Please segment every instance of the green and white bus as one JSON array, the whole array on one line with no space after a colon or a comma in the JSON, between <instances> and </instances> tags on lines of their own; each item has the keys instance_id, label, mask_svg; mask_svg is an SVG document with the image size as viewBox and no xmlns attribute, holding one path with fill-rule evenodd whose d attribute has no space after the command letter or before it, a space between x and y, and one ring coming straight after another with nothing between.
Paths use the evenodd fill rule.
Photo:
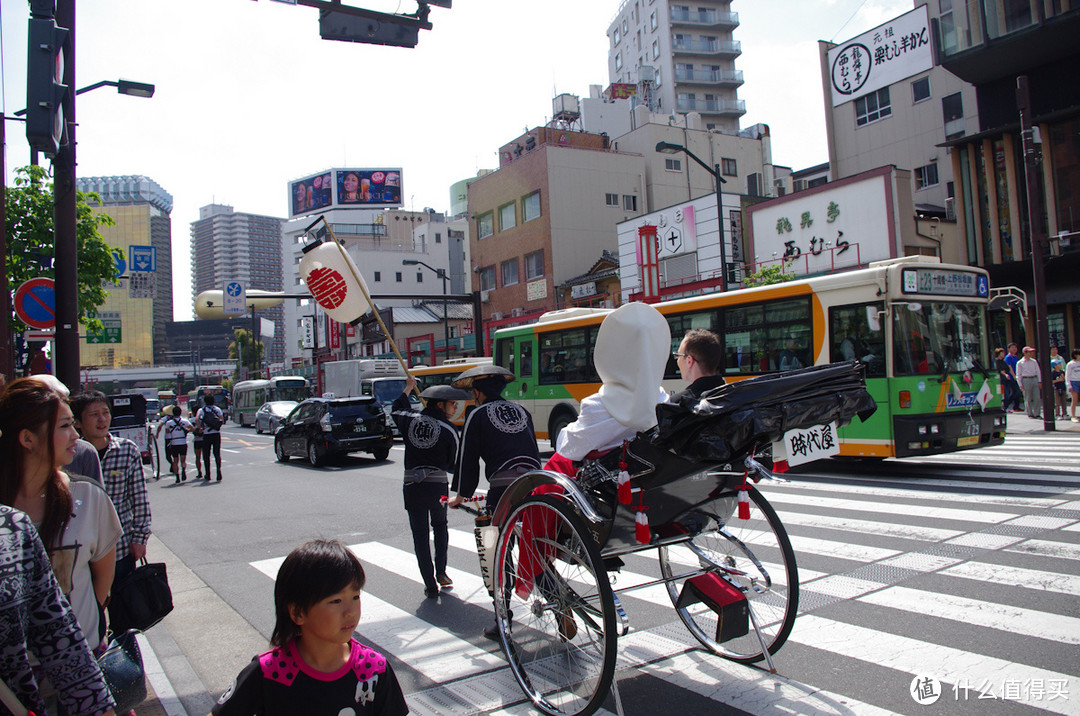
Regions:
<instances>
[{"instance_id":1,"label":"green and white bus","mask_svg":"<svg viewBox=\"0 0 1080 716\"><path fill-rule=\"evenodd\" d=\"M1003 443L1006 423L998 377L993 370L987 316L990 293L988 273L982 268L942 264L932 257L910 257L874 263L867 268L784 283L673 300L654 304L670 323L673 353L688 329L707 328L720 335L725 357L721 372L730 381L796 367L859 359L866 364L867 388L878 403L878 410L865 422L856 421L840 430L840 455L884 458L938 454ZM494 361L517 375L503 394L531 411L539 438L557 439L558 431L576 419L581 399L599 390L600 382L592 362L596 334L608 309L569 309L547 313L534 324L497 330L494 339ZM667 366L664 387L671 391L685 387L672 357Z\"/></svg>"},{"instance_id":2,"label":"green and white bus","mask_svg":"<svg viewBox=\"0 0 1080 716\"><path fill-rule=\"evenodd\" d=\"M299 376L279 376L268 379L250 380L237 383L233 386L233 417L240 426L254 425L256 412L265 402L290 400L300 402L311 396L310 382L306 378Z\"/></svg>"}]
</instances>

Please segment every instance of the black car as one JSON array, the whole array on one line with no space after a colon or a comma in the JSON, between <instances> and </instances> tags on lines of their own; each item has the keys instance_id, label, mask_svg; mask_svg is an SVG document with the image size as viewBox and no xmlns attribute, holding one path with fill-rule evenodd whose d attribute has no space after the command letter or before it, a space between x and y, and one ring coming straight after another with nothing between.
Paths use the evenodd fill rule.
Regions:
<instances>
[{"instance_id":1,"label":"black car","mask_svg":"<svg viewBox=\"0 0 1080 716\"><path fill-rule=\"evenodd\" d=\"M307 458L312 465L320 466L328 456L362 451L371 453L377 460L387 459L393 440L393 435L377 402L372 396L344 398L313 398L303 401L283 420L275 436L275 454L278 460L283 462L294 456Z\"/></svg>"}]
</instances>

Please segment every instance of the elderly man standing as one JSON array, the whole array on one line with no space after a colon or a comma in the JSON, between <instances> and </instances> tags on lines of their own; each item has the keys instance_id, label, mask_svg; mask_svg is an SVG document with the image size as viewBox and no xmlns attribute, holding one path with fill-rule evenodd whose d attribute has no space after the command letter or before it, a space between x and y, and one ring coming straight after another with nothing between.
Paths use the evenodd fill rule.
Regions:
<instances>
[{"instance_id":1,"label":"elderly man standing","mask_svg":"<svg viewBox=\"0 0 1080 716\"><path fill-rule=\"evenodd\" d=\"M1041 368L1036 358L1036 350L1030 346L1025 346L1023 350L1023 357L1017 362L1015 372L1017 379L1020 383L1024 398L1026 415L1032 418L1039 418L1042 409L1041 396Z\"/></svg>"}]
</instances>

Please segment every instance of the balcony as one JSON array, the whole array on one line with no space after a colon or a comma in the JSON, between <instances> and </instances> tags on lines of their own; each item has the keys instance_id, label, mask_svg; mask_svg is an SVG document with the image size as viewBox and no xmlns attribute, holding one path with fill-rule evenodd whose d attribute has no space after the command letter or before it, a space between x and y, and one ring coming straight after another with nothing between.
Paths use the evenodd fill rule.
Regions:
<instances>
[{"instance_id":1,"label":"balcony","mask_svg":"<svg viewBox=\"0 0 1080 716\"><path fill-rule=\"evenodd\" d=\"M672 9L670 15L672 25L688 25L698 27L711 27L722 28L730 30L739 26L738 13L701 9L696 12L685 10Z\"/></svg>"},{"instance_id":2,"label":"balcony","mask_svg":"<svg viewBox=\"0 0 1080 716\"><path fill-rule=\"evenodd\" d=\"M687 112L694 111L702 113L741 116L745 114L745 102L741 100L709 100L681 99L676 101L676 112Z\"/></svg>"},{"instance_id":3,"label":"balcony","mask_svg":"<svg viewBox=\"0 0 1080 716\"><path fill-rule=\"evenodd\" d=\"M719 71L697 69L693 70L675 69L675 81L685 83L719 84L733 86L741 86L743 82L743 72L735 70L717 70Z\"/></svg>"},{"instance_id":4,"label":"balcony","mask_svg":"<svg viewBox=\"0 0 1080 716\"><path fill-rule=\"evenodd\" d=\"M737 41L699 40L693 40L681 38L676 38L673 43L673 49L677 52L710 55L728 55L734 57L741 54L741 43Z\"/></svg>"}]
</instances>

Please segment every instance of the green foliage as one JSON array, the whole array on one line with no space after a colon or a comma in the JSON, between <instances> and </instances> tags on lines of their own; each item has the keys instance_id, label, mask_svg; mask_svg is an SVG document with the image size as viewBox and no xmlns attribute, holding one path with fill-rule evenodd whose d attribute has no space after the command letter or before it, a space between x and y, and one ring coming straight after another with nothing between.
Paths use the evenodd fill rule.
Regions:
<instances>
[{"instance_id":1,"label":"green foliage","mask_svg":"<svg viewBox=\"0 0 1080 716\"><path fill-rule=\"evenodd\" d=\"M797 277L793 274L784 273L789 263L788 261L781 263L774 263L763 266L756 272L748 275L745 281L745 285L749 287L769 285L791 281Z\"/></svg>"},{"instance_id":2,"label":"green foliage","mask_svg":"<svg viewBox=\"0 0 1080 716\"><path fill-rule=\"evenodd\" d=\"M22 282L37 277L54 277L53 261L54 251L54 211L53 190L45 169L38 166L28 166L15 170L14 186L6 188L6 219L7 255L4 259L9 290L13 292ZM100 196L79 192L77 198L78 319L80 323L92 330L103 330L101 322L92 316L109 295L102 282L116 280L116 269L111 248L105 243L98 230L100 226L110 226L115 223L109 215L91 210L88 199L100 203ZM12 330L19 331L27 328L12 314Z\"/></svg>"},{"instance_id":3,"label":"green foliage","mask_svg":"<svg viewBox=\"0 0 1080 716\"><path fill-rule=\"evenodd\" d=\"M236 380L242 379L242 369L247 368L250 378L252 373L260 370L262 363L265 346L262 341L254 341L254 350L251 349L252 337L252 331L236 328L234 332L234 341L228 346L228 354L230 358L237 360L237 368L233 375Z\"/></svg>"}]
</instances>

